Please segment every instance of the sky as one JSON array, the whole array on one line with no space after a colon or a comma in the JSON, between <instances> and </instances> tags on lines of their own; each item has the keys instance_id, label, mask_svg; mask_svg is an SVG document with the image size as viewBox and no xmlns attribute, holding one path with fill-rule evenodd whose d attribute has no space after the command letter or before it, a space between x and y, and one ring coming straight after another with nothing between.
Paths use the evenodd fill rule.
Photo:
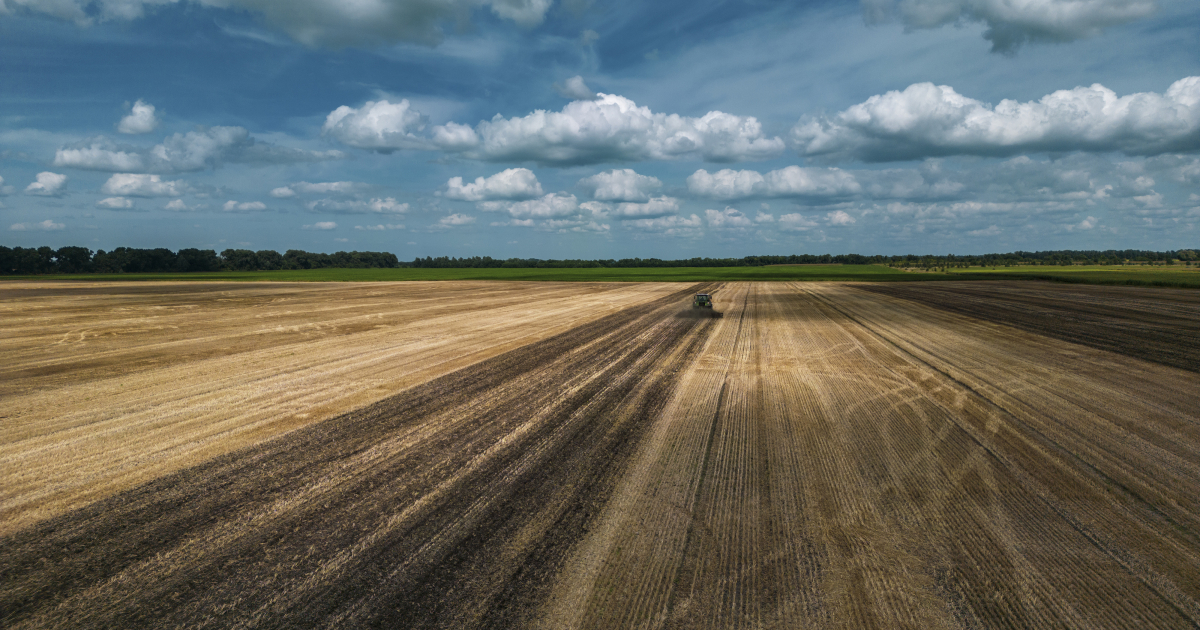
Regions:
<instances>
[{"instance_id":1,"label":"sky","mask_svg":"<svg viewBox=\"0 0 1200 630\"><path fill-rule=\"evenodd\" d=\"M398 257L645 258L735 257L770 254L962 254L1059 249L1179 249L1200 247L1200 5L1194 0L829 0L790 2L530 0L0 0L0 245L19 246L142 247L394 252Z\"/></svg>"}]
</instances>

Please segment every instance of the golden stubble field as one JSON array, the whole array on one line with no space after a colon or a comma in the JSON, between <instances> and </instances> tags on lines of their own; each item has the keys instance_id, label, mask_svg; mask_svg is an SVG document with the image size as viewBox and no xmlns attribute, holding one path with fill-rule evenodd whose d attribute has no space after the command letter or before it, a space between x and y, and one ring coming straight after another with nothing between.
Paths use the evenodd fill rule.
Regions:
<instances>
[{"instance_id":1,"label":"golden stubble field","mask_svg":"<svg viewBox=\"0 0 1200 630\"><path fill-rule=\"evenodd\" d=\"M0 367L0 464L4 480L0 495L0 534L153 478L373 402L430 379L667 293L676 287L667 284L623 285L447 282L350 284L270 283L10 283L0 284L0 341L5 359Z\"/></svg>"},{"instance_id":2,"label":"golden stubble field","mask_svg":"<svg viewBox=\"0 0 1200 630\"><path fill-rule=\"evenodd\" d=\"M1194 627L1200 617L1200 299L1195 292L1014 283L626 285L479 283L350 285L0 285L5 356L0 403L3 483L0 606L5 627L235 627L855 628ZM701 288L715 293L718 317L693 317L687 296Z\"/></svg>"}]
</instances>

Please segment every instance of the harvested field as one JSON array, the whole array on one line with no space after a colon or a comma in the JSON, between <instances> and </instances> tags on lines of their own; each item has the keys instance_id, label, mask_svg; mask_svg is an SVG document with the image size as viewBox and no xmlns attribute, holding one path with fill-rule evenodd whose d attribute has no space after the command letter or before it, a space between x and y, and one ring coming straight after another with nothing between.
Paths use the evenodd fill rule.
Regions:
<instances>
[{"instance_id":1,"label":"harvested field","mask_svg":"<svg viewBox=\"0 0 1200 630\"><path fill-rule=\"evenodd\" d=\"M205 283L0 283L0 341L5 359L0 368L0 466L0 534L287 431L359 408L441 375L679 289L673 284L448 283L295 284Z\"/></svg>"},{"instance_id":2,"label":"harvested field","mask_svg":"<svg viewBox=\"0 0 1200 630\"><path fill-rule=\"evenodd\" d=\"M1200 615L1200 375L1024 325L1009 326L849 284L741 283L711 287L721 317L695 317L683 309L698 286L648 287L620 307L422 381L416 377L394 395L156 477L88 505L16 528L0 540L0 607L5 627L544 627L548 628L985 627L1196 627ZM1127 294L1130 312L1170 312L1171 293ZM21 451L5 421L4 469ZM1049 287L1063 292L1054 307L1068 312L1075 287ZM1136 315L1104 325L1136 327Z\"/></svg>"}]
</instances>

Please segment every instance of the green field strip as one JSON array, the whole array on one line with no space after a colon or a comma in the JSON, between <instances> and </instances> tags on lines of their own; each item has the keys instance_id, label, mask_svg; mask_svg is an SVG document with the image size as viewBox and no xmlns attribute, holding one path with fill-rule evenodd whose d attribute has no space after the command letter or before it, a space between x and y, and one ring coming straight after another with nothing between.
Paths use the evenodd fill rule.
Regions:
<instances>
[{"instance_id":1,"label":"green field strip","mask_svg":"<svg viewBox=\"0 0 1200 630\"><path fill-rule=\"evenodd\" d=\"M1200 288L1200 267L1121 267L1083 266L1060 268L1044 266L958 269L950 271L906 271L881 265L772 265L753 267L524 268L457 268L327 269L169 273L75 274L7 276L1 280L18 281L74 281L97 282L130 281L341 282L489 280L494 281L631 282L779 281L902 282L981 280L1033 280L1093 284Z\"/></svg>"}]
</instances>

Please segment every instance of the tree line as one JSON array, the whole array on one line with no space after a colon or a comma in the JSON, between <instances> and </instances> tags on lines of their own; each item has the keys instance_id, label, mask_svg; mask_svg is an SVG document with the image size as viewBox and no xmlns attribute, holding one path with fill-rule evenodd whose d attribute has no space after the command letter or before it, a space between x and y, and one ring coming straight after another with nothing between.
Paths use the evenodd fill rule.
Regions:
<instances>
[{"instance_id":1,"label":"tree line","mask_svg":"<svg viewBox=\"0 0 1200 630\"><path fill-rule=\"evenodd\" d=\"M804 254L783 256L752 256L740 258L697 258L670 260L651 258L599 259L595 260L573 259L562 260L529 258L496 259L486 256L456 258L447 256L418 258L404 266L416 268L629 268L646 267L653 268L676 267L721 267L762 266L776 264L871 264L875 258L854 254L833 255L829 254L817 255Z\"/></svg>"},{"instance_id":2,"label":"tree line","mask_svg":"<svg viewBox=\"0 0 1200 630\"><path fill-rule=\"evenodd\" d=\"M527 258L496 259L489 257L433 257L417 258L411 263L402 263L402 266L420 268L582 268L681 267L734 267L780 265L825 264L863 265L878 264L902 267L943 267L1092 264L1163 263L1199 260L1195 250L1148 251L1140 250L1058 250L1056 251L1003 253L976 255L897 255L893 256L849 254L750 256L739 258L696 258L672 260L634 258L590 260L574 259L562 260Z\"/></svg>"},{"instance_id":3,"label":"tree line","mask_svg":"<svg viewBox=\"0 0 1200 630\"><path fill-rule=\"evenodd\" d=\"M951 268L982 267L1048 266L1099 265L1150 264L1175 264L1178 260L1189 265L1200 259L1196 251L1191 249L1156 251L1127 249L1123 250L1057 250L1033 252L1018 251L1009 253L997 253L978 255L909 255L888 257L876 264L887 264L894 267Z\"/></svg>"},{"instance_id":4,"label":"tree line","mask_svg":"<svg viewBox=\"0 0 1200 630\"><path fill-rule=\"evenodd\" d=\"M273 250L226 249L218 254L215 250L187 248L174 251L164 248L144 249L120 247L109 251L70 246L54 249L47 247L29 248L0 246L0 274L19 275L87 273L258 271L335 268L583 268L684 267L730 267L809 264L842 264L851 265L882 264L896 267L951 268L986 266L1057 265L1174 264L1177 260L1189 265L1200 259L1195 250L1065 250L967 255L903 255L893 256L849 254L750 256L739 258L696 258L673 260L649 258L602 259L598 260L470 257L419 257L411 262L401 262L395 254L384 252L338 252L330 254L291 250L281 254Z\"/></svg>"},{"instance_id":5,"label":"tree line","mask_svg":"<svg viewBox=\"0 0 1200 630\"><path fill-rule=\"evenodd\" d=\"M226 249L219 254L214 250L187 248L174 251L163 248L144 249L120 247L109 251L72 246L55 249L48 247L29 248L0 246L0 274L19 275L88 273L208 272L225 271L261 271L328 268L392 268L402 266L396 255L385 252L337 252L333 254L307 252L302 250L287 250L283 255L273 250Z\"/></svg>"}]
</instances>

